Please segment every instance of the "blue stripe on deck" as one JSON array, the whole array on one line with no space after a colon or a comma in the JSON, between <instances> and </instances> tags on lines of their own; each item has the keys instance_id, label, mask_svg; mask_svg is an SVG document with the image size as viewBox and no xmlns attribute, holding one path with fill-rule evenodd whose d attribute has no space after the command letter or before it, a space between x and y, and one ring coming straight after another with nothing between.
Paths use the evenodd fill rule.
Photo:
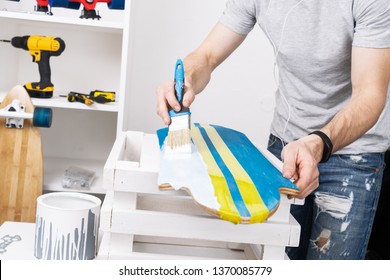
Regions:
<instances>
[{"instance_id":1,"label":"blue stripe on deck","mask_svg":"<svg viewBox=\"0 0 390 280\"><path fill-rule=\"evenodd\" d=\"M199 128L199 130L211 153L218 166L222 172L227 182L230 192L232 198L241 217L250 217L251 215L246 206L240 193L239 189L233 176L226 165L208 136L206 131L200 124L196 123L194 125Z\"/></svg>"},{"instance_id":2,"label":"blue stripe on deck","mask_svg":"<svg viewBox=\"0 0 390 280\"><path fill-rule=\"evenodd\" d=\"M280 171L272 165L252 143L243 133L215 125L209 125L216 129L218 133L225 142L225 143L252 180L265 204L269 210L275 209L279 203L280 199L279 187L285 187L297 190L297 187L289 180L281 176Z\"/></svg>"}]
</instances>

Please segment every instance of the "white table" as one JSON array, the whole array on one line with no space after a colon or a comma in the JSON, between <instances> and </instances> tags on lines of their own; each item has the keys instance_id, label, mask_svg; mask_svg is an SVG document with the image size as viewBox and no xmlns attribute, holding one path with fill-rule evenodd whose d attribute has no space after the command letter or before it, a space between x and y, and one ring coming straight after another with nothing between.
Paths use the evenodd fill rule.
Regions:
<instances>
[{"instance_id":1,"label":"white table","mask_svg":"<svg viewBox=\"0 0 390 280\"><path fill-rule=\"evenodd\" d=\"M35 223L9 222L4 222L0 227L0 260L31 260L36 259L34 256L34 245L35 227Z\"/></svg>"}]
</instances>

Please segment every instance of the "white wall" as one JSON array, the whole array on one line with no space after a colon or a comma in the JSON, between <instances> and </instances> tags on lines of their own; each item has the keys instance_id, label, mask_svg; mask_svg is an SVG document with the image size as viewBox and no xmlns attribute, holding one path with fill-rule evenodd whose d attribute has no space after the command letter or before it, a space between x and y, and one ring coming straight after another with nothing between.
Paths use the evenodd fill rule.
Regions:
<instances>
[{"instance_id":1,"label":"white wall","mask_svg":"<svg viewBox=\"0 0 390 280\"><path fill-rule=\"evenodd\" d=\"M156 114L156 103L155 90L158 85L173 77L174 66L177 58L182 58L191 51L198 46L218 20L225 6L225 0L133 0L134 5L135 23L131 53L132 64L129 76L131 85L130 102L126 109L128 130L139 130L152 133L157 129L162 127L163 123ZM270 122L273 114L275 85L273 75L273 54L271 46L257 25L245 41L234 54L225 61L213 74L212 80L206 89L199 95L191 107L192 117L192 122L202 122L221 125L242 131L256 144L266 145Z\"/></svg>"},{"instance_id":2,"label":"white wall","mask_svg":"<svg viewBox=\"0 0 390 280\"><path fill-rule=\"evenodd\" d=\"M14 48L8 43L0 42L0 90L12 88L17 82L17 72L18 70L15 62L18 58L18 55ZM17 27L7 24L7 21L0 19L0 39L7 39L12 38L17 31ZM30 58L29 62L32 60Z\"/></svg>"}]
</instances>

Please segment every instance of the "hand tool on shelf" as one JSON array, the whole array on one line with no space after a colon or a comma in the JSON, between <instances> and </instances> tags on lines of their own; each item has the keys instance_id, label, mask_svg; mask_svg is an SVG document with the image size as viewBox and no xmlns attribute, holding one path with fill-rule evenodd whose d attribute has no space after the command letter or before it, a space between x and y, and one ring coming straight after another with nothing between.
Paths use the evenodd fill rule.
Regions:
<instances>
[{"instance_id":1,"label":"hand tool on shelf","mask_svg":"<svg viewBox=\"0 0 390 280\"><path fill-rule=\"evenodd\" d=\"M91 105L95 102L91 99L90 99L88 95L71 91L68 95L60 95L60 97L66 97L69 102L77 102L82 103L87 105Z\"/></svg>"},{"instance_id":2,"label":"hand tool on shelf","mask_svg":"<svg viewBox=\"0 0 390 280\"><path fill-rule=\"evenodd\" d=\"M115 102L115 92L111 91L95 90L90 92L89 98L93 100L98 103L104 104L106 103Z\"/></svg>"},{"instance_id":3,"label":"hand tool on shelf","mask_svg":"<svg viewBox=\"0 0 390 280\"><path fill-rule=\"evenodd\" d=\"M96 91L91 91L89 95L72 91L67 95L60 95L60 97L66 97L69 102L78 102L83 103L87 105L90 105L94 103L94 102L102 104L110 103L111 102L115 102L115 92L108 91L94 90Z\"/></svg>"},{"instance_id":4,"label":"hand tool on shelf","mask_svg":"<svg viewBox=\"0 0 390 280\"><path fill-rule=\"evenodd\" d=\"M50 98L53 96L54 86L51 81L51 70L49 61L51 56L58 56L65 50L65 42L61 38L49 36L33 35L28 35L26 36L18 36L14 37L10 40L0 40L2 42L10 43L16 48L25 49L23 50L29 51L33 58L33 62L37 63L39 68L40 80L39 82L30 82L24 85L25 88L31 97L42 98Z\"/></svg>"}]
</instances>

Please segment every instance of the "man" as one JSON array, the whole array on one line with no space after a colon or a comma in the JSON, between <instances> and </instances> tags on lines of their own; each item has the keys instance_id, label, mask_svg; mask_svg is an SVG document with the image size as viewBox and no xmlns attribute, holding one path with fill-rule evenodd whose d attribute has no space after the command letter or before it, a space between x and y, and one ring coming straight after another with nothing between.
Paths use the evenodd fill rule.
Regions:
<instances>
[{"instance_id":1,"label":"man","mask_svg":"<svg viewBox=\"0 0 390 280\"><path fill-rule=\"evenodd\" d=\"M299 198L305 198L305 205L293 207L292 212L302 227L300 248L288 250L291 259L364 259L381 187L384 153L390 145L390 107L387 100L390 72L390 0L299 0L228 0L225 11L219 21L202 44L184 59L186 85L183 106L189 106L208 83L212 72L221 63L238 47L256 24L261 27L274 47L277 70L278 88L276 92L276 104L268 149L283 160L283 175L287 178L292 178L300 189ZM170 81L157 88L157 112L166 124L170 123L168 112L169 107L179 110L180 106L174 95L173 82Z\"/></svg>"}]
</instances>

